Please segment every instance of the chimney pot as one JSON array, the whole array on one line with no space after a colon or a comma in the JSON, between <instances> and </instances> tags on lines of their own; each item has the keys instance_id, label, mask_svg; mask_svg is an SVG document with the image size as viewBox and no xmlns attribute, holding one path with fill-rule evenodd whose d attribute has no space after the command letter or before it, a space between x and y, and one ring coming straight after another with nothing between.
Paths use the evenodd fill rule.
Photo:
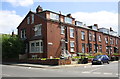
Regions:
<instances>
[{"instance_id":1,"label":"chimney pot","mask_svg":"<svg viewBox=\"0 0 120 79\"><path fill-rule=\"evenodd\" d=\"M36 9L36 13L42 12L43 10L41 6L39 5Z\"/></svg>"}]
</instances>

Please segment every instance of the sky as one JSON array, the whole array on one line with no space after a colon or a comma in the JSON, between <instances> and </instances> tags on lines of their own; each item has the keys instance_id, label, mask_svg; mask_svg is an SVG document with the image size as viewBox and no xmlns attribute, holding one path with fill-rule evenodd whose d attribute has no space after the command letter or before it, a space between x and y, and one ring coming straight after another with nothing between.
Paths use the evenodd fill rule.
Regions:
<instances>
[{"instance_id":1,"label":"sky","mask_svg":"<svg viewBox=\"0 0 120 79\"><path fill-rule=\"evenodd\" d=\"M105 1L99 2L94 1L90 2L85 1L81 2L80 1L72 2L69 1L65 2L49 2L45 1L37 2L39 1L34 2L33 0L4 0L0 3L2 6L1 5L0 16L0 33L11 34L12 30L13 31L17 34L17 27L27 14L30 10L35 12L36 11L36 7L39 5L45 10L49 10L54 12L59 13L59 11L61 11L63 15L67 15L67 14L71 13L73 17L77 20L82 22L87 25L91 25L98 24L99 29L100 28L103 27L108 28L112 27L113 29L114 30L118 32L118 4L117 0L116 2L110 1L112 2L103 2Z\"/></svg>"}]
</instances>

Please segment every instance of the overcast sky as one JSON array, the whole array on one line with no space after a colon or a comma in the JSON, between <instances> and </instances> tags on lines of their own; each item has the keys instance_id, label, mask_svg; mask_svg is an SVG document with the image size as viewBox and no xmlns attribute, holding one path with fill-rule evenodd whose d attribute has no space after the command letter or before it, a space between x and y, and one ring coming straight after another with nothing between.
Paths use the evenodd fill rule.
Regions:
<instances>
[{"instance_id":1,"label":"overcast sky","mask_svg":"<svg viewBox=\"0 0 120 79\"><path fill-rule=\"evenodd\" d=\"M35 11L37 6L40 5L45 10L51 10L51 11L59 13L60 10L64 15L71 13L74 18L76 18L76 20L80 21L88 25L98 24L99 29L100 28L103 27L108 28L112 27L114 29L112 30L118 31L118 4L117 0L116 2L93 2L95 1L91 2L73 2L35 2L32 0L5 0L1 3L2 5L2 10L0 10L0 33L10 34L13 30L17 33L17 27L29 11L30 10Z\"/></svg>"}]
</instances>

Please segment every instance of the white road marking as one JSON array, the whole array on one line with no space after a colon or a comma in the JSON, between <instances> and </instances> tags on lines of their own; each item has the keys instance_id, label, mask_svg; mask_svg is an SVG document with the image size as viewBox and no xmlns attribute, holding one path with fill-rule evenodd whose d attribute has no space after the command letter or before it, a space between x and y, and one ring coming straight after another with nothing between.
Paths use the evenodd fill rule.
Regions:
<instances>
[{"instance_id":1,"label":"white road marking","mask_svg":"<svg viewBox=\"0 0 120 79\"><path fill-rule=\"evenodd\" d=\"M88 66L84 66L84 68L91 68L92 67L93 68L105 66L106 65L92 65Z\"/></svg>"},{"instance_id":2,"label":"white road marking","mask_svg":"<svg viewBox=\"0 0 120 79\"><path fill-rule=\"evenodd\" d=\"M100 69L101 68L97 68L95 69L88 71L91 72L92 72Z\"/></svg>"},{"instance_id":3,"label":"white road marking","mask_svg":"<svg viewBox=\"0 0 120 79\"><path fill-rule=\"evenodd\" d=\"M103 65L92 65L92 67L101 67L105 65Z\"/></svg>"},{"instance_id":4,"label":"white road marking","mask_svg":"<svg viewBox=\"0 0 120 79\"><path fill-rule=\"evenodd\" d=\"M91 73L87 71L83 72L81 73Z\"/></svg>"},{"instance_id":5,"label":"white road marking","mask_svg":"<svg viewBox=\"0 0 120 79\"><path fill-rule=\"evenodd\" d=\"M120 75L118 74L117 74L115 75Z\"/></svg>"},{"instance_id":6,"label":"white road marking","mask_svg":"<svg viewBox=\"0 0 120 79\"><path fill-rule=\"evenodd\" d=\"M112 73L104 73L102 74L108 75L112 75Z\"/></svg>"},{"instance_id":7,"label":"white road marking","mask_svg":"<svg viewBox=\"0 0 120 79\"><path fill-rule=\"evenodd\" d=\"M93 72L93 74L101 74L101 72Z\"/></svg>"},{"instance_id":8,"label":"white road marking","mask_svg":"<svg viewBox=\"0 0 120 79\"><path fill-rule=\"evenodd\" d=\"M31 69L31 67L28 67L28 69Z\"/></svg>"},{"instance_id":9,"label":"white road marking","mask_svg":"<svg viewBox=\"0 0 120 79\"><path fill-rule=\"evenodd\" d=\"M11 75L5 74L1 74L4 76L9 76Z\"/></svg>"}]
</instances>

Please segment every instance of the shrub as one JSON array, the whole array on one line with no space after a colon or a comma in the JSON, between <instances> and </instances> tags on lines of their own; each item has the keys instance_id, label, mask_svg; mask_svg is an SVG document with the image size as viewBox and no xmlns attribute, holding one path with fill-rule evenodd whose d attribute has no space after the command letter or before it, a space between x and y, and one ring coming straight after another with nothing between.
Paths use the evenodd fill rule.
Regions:
<instances>
[{"instance_id":1,"label":"shrub","mask_svg":"<svg viewBox=\"0 0 120 79\"><path fill-rule=\"evenodd\" d=\"M96 53L92 56L102 55L104 55L100 52Z\"/></svg>"},{"instance_id":2,"label":"shrub","mask_svg":"<svg viewBox=\"0 0 120 79\"><path fill-rule=\"evenodd\" d=\"M87 56L87 58L94 58L96 56Z\"/></svg>"}]
</instances>

